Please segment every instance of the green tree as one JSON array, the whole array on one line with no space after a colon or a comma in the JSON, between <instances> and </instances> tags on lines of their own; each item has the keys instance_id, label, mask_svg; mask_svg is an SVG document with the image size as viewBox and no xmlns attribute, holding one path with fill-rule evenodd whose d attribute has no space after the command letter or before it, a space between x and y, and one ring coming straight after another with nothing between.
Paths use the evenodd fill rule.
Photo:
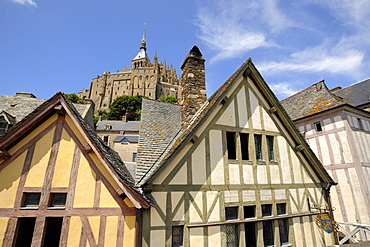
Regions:
<instances>
[{"instance_id":1,"label":"green tree","mask_svg":"<svg viewBox=\"0 0 370 247\"><path fill-rule=\"evenodd\" d=\"M161 101L171 103L177 103L178 101L178 99L174 96L171 95L164 97L165 96L161 96L160 99Z\"/></svg>"},{"instance_id":2,"label":"green tree","mask_svg":"<svg viewBox=\"0 0 370 247\"><path fill-rule=\"evenodd\" d=\"M110 110L108 114L108 119L113 120L121 120L123 115L124 116L127 112L128 113L134 112L132 113L140 112L142 104L142 100L143 96L142 95L130 96L126 95L122 95L114 100L110 106ZM128 117L127 120L136 120L137 118L132 119ZM134 114L129 114L132 115Z\"/></svg>"},{"instance_id":3,"label":"green tree","mask_svg":"<svg viewBox=\"0 0 370 247\"><path fill-rule=\"evenodd\" d=\"M71 94L66 94L66 96L71 103L84 104L84 102L79 96L74 93L69 93Z\"/></svg>"}]
</instances>

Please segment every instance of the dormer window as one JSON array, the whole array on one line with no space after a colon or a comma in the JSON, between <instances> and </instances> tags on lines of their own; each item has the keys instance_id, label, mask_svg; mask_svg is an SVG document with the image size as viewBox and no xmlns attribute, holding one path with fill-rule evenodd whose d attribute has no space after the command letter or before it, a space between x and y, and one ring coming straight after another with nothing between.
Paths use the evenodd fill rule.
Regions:
<instances>
[{"instance_id":1,"label":"dormer window","mask_svg":"<svg viewBox=\"0 0 370 247\"><path fill-rule=\"evenodd\" d=\"M111 125L107 123L105 126L105 130L109 130L113 128L112 127Z\"/></svg>"}]
</instances>

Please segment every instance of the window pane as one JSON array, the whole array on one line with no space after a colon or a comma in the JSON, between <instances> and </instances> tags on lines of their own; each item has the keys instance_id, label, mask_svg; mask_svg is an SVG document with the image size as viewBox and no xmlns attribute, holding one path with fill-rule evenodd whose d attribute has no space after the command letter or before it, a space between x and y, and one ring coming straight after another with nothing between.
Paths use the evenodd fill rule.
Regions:
<instances>
[{"instance_id":1,"label":"window pane","mask_svg":"<svg viewBox=\"0 0 370 247\"><path fill-rule=\"evenodd\" d=\"M258 160L262 160L262 136L260 135L255 135L254 137L255 141L255 145L256 159Z\"/></svg>"},{"instance_id":2,"label":"window pane","mask_svg":"<svg viewBox=\"0 0 370 247\"><path fill-rule=\"evenodd\" d=\"M274 244L274 238L272 225L272 221L264 221L263 224L263 230L264 246L273 246Z\"/></svg>"},{"instance_id":3,"label":"window pane","mask_svg":"<svg viewBox=\"0 0 370 247\"><path fill-rule=\"evenodd\" d=\"M51 197L49 207L64 207L66 203L66 199L67 195L66 193L51 193Z\"/></svg>"},{"instance_id":4,"label":"window pane","mask_svg":"<svg viewBox=\"0 0 370 247\"><path fill-rule=\"evenodd\" d=\"M41 193L25 193L24 196L24 201L22 205L24 207L37 207L39 205Z\"/></svg>"},{"instance_id":5,"label":"window pane","mask_svg":"<svg viewBox=\"0 0 370 247\"><path fill-rule=\"evenodd\" d=\"M32 240L35 224L36 218L34 217L29 217L25 218L20 218L18 219L18 223L17 232L15 236L15 240L16 242L14 246L16 247L20 247L31 246Z\"/></svg>"},{"instance_id":6,"label":"window pane","mask_svg":"<svg viewBox=\"0 0 370 247\"><path fill-rule=\"evenodd\" d=\"M228 155L228 159L236 159L236 155L235 138L235 132L226 132L227 142Z\"/></svg>"},{"instance_id":7,"label":"window pane","mask_svg":"<svg viewBox=\"0 0 370 247\"><path fill-rule=\"evenodd\" d=\"M255 223L245 223L245 238L246 246L249 247L257 247L256 240Z\"/></svg>"},{"instance_id":8,"label":"window pane","mask_svg":"<svg viewBox=\"0 0 370 247\"><path fill-rule=\"evenodd\" d=\"M320 122L315 122L314 124L316 132L321 132L322 131L322 127Z\"/></svg>"},{"instance_id":9,"label":"window pane","mask_svg":"<svg viewBox=\"0 0 370 247\"><path fill-rule=\"evenodd\" d=\"M238 217L238 207L227 207L225 208L226 216L226 220L228 220L237 219Z\"/></svg>"},{"instance_id":10,"label":"window pane","mask_svg":"<svg viewBox=\"0 0 370 247\"><path fill-rule=\"evenodd\" d=\"M251 218L255 217L255 210L256 206L254 205L252 206L244 206L244 218Z\"/></svg>"},{"instance_id":11,"label":"window pane","mask_svg":"<svg viewBox=\"0 0 370 247\"><path fill-rule=\"evenodd\" d=\"M269 161L274 161L274 137L272 136L266 136L268 151L268 155Z\"/></svg>"},{"instance_id":12,"label":"window pane","mask_svg":"<svg viewBox=\"0 0 370 247\"><path fill-rule=\"evenodd\" d=\"M230 225L226 225L226 235L227 247L238 247L238 226L236 224L232 224Z\"/></svg>"},{"instance_id":13,"label":"window pane","mask_svg":"<svg viewBox=\"0 0 370 247\"><path fill-rule=\"evenodd\" d=\"M178 247L183 246L183 226L173 226L172 229L172 246L174 247Z\"/></svg>"},{"instance_id":14,"label":"window pane","mask_svg":"<svg viewBox=\"0 0 370 247\"><path fill-rule=\"evenodd\" d=\"M249 156L248 143L249 135L244 133L240 133L240 142L241 146L242 160L249 160Z\"/></svg>"},{"instance_id":15,"label":"window pane","mask_svg":"<svg viewBox=\"0 0 370 247\"><path fill-rule=\"evenodd\" d=\"M282 214L286 214L286 203L278 203L277 205L276 203L277 209L277 213L278 215Z\"/></svg>"},{"instance_id":16,"label":"window pane","mask_svg":"<svg viewBox=\"0 0 370 247\"><path fill-rule=\"evenodd\" d=\"M270 216L272 215L272 211L271 208L272 210L272 205L270 204L266 204L262 205L262 216Z\"/></svg>"},{"instance_id":17,"label":"window pane","mask_svg":"<svg viewBox=\"0 0 370 247\"><path fill-rule=\"evenodd\" d=\"M280 240L281 244L288 243L289 230L287 222L287 219L279 219L278 222L279 226L279 230Z\"/></svg>"},{"instance_id":18,"label":"window pane","mask_svg":"<svg viewBox=\"0 0 370 247\"><path fill-rule=\"evenodd\" d=\"M47 217L46 220L46 227L45 231L44 242L43 246L46 247L59 247L59 244L61 232L62 227L63 217Z\"/></svg>"}]
</instances>

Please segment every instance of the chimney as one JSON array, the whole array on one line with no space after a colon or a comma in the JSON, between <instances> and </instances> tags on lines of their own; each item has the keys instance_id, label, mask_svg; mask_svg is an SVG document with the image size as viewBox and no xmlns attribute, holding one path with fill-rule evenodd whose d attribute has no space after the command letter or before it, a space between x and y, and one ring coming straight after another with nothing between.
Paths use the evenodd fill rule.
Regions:
<instances>
[{"instance_id":1,"label":"chimney","mask_svg":"<svg viewBox=\"0 0 370 247\"><path fill-rule=\"evenodd\" d=\"M20 97L35 98L37 97L31 93L23 92L18 92L17 91L16 96Z\"/></svg>"},{"instance_id":2,"label":"chimney","mask_svg":"<svg viewBox=\"0 0 370 247\"><path fill-rule=\"evenodd\" d=\"M196 113L207 100L206 94L205 73L204 66L205 60L202 55L198 47L194 46L190 51L186 57L181 67L182 75L180 81L180 105L182 105L182 113L183 125L187 125L191 120Z\"/></svg>"}]
</instances>

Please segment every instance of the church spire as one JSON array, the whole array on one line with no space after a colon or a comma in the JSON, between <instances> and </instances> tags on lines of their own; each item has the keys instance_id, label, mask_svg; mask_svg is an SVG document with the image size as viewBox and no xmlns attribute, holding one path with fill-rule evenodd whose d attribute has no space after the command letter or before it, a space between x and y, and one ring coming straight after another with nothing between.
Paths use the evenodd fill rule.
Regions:
<instances>
[{"instance_id":1,"label":"church spire","mask_svg":"<svg viewBox=\"0 0 370 247\"><path fill-rule=\"evenodd\" d=\"M138 54L137 54L133 60L133 61L136 60L143 59L148 60L148 57L146 51L146 23L144 23L144 29L143 36L141 42L140 50ZM134 68L139 67L143 67L143 65L142 64L138 65L138 64L133 66Z\"/></svg>"},{"instance_id":2,"label":"church spire","mask_svg":"<svg viewBox=\"0 0 370 247\"><path fill-rule=\"evenodd\" d=\"M141 41L141 45L140 49L142 49L146 50L146 23L144 23L144 27L143 36Z\"/></svg>"}]
</instances>

